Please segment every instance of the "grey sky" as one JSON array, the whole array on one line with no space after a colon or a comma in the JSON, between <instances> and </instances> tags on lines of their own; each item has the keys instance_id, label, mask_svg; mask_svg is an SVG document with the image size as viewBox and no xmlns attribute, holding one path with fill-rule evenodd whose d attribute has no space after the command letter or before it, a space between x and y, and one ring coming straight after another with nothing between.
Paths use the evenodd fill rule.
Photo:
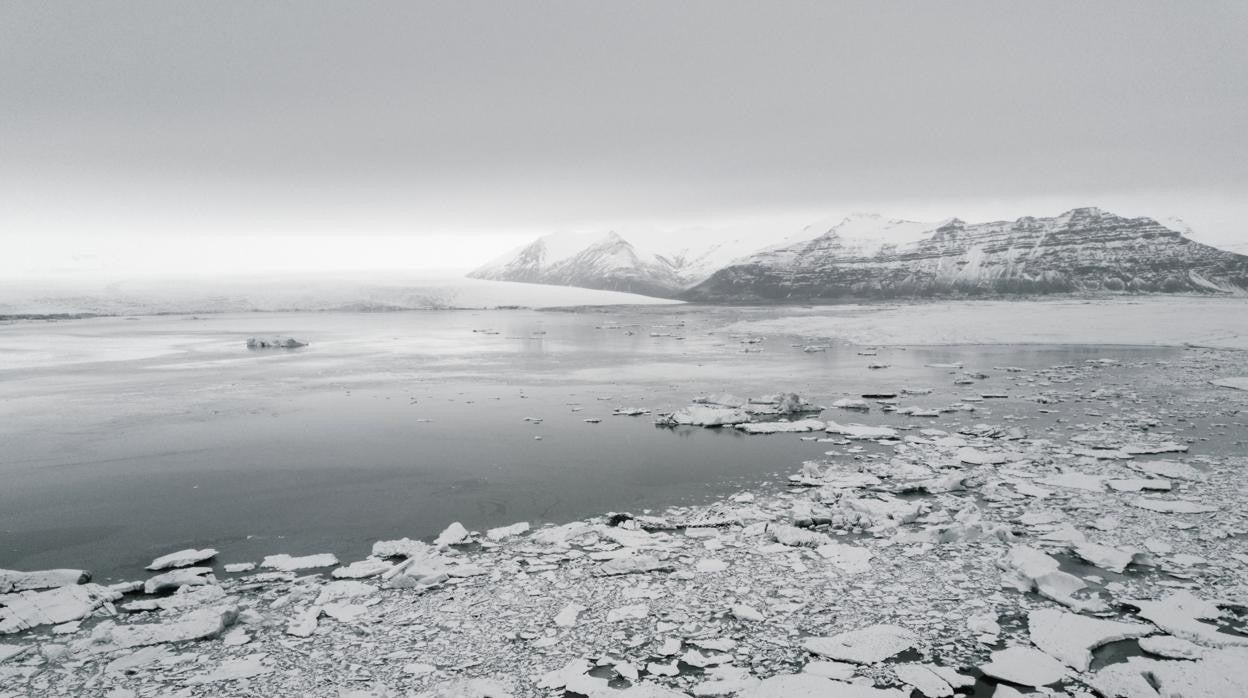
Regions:
<instances>
[{"instance_id":1,"label":"grey sky","mask_svg":"<svg viewBox=\"0 0 1248 698\"><path fill-rule=\"evenodd\" d=\"M526 232L640 220L687 222L748 216L792 216L869 208L913 216L1050 214L1030 207L1082 203L1143 208L1155 215L1177 215L1228 240L1248 238L1237 222L1248 219L1248 2L1197 2L559 2L60 2L8 0L0 5L0 237L152 233L161 235L290 233L383 234Z\"/></svg>"}]
</instances>

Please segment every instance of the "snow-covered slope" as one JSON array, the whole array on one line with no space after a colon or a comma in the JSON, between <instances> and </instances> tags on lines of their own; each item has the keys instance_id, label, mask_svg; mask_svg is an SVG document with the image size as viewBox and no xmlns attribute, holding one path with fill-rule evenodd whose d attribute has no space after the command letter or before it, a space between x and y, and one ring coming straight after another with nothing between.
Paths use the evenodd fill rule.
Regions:
<instances>
[{"instance_id":1,"label":"snow-covered slope","mask_svg":"<svg viewBox=\"0 0 1248 698\"><path fill-rule=\"evenodd\" d=\"M820 236L835 227L868 250L909 241L935 225L885 219L877 214L858 214L835 222L818 222L795 232L763 224L728 227L693 227L668 230L642 229L600 234L552 234L512 251L468 274L472 278L568 285L667 296L676 295L710 277L713 273L737 260L762 250L774 249Z\"/></svg>"},{"instance_id":2,"label":"snow-covered slope","mask_svg":"<svg viewBox=\"0 0 1248 698\"><path fill-rule=\"evenodd\" d=\"M852 219L809 241L766 250L723 268L687 293L686 298L707 301L803 301L866 297L897 297L963 294L1044 293L1083 291L1201 292L1238 293L1248 292L1248 257L1200 244L1148 218L1126 218L1094 208L1079 208L1052 218L1023 217L1015 220L970 225L955 218L924 232L921 224L895 223L887 236L861 235Z\"/></svg>"},{"instance_id":3,"label":"snow-covered slope","mask_svg":"<svg viewBox=\"0 0 1248 698\"><path fill-rule=\"evenodd\" d=\"M669 296L686 285L677 273L676 266L667 260L648 251L639 249L614 231L603 235L575 234L558 234L545 236L470 273L469 278L582 287L658 296Z\"/></svg>"},{"instance_id":4,"label":"snow-covered slope","mask_svg":"<svg viewBox=\"0 0 1248 698\"><path fill-rule=\"evenodd\" d=\"M857 213L834 221L822 221L807 226L781 243L737 260L741 262L763 260L772 265L783 266L795 263L800 256L815 248L834 243L838 250L837 254L856 256L870 256L922 240L943 223L918 222L899 219L890 219L874 213Z\"/></svg>"},{"instance_id":5,"label":"snow-covered slope","mask_svg":"<svg viewBox=\"0 0 1248 698\"><path fill-rule=\"evenodd\" d=\"M1220 240L1195 230L1182 219L1177 217L1169 217L1159 220L1166 227L1179 232L1191 240L1237 254L1248 255L1248 240L1232 241Z\"/></svg>"}]
</instances>

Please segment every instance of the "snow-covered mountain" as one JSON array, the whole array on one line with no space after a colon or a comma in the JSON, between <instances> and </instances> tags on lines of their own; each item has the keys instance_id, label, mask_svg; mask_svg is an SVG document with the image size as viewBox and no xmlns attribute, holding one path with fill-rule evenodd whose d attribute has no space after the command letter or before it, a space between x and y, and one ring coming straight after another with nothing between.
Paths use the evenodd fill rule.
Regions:
<instances>
[{"instance_id":1,"label":"snow-covered mountain","mask_svg":"<svg viewBox=\"0 0 1248 698\"><path fill-rule=\"evenodd\" d=\"M545 236L469 274L474 278L576 286L712 302L797 301L969 294L1049 293L1088 291L1185 292L1239 293L1248 291L1248 257L1199 243L1177 219L1167 226L1149 218L1127 218L1094 208L1078 208L1052 218L1023 217L1013 221L970 224L956 218L934 223L891 219L875 214L856 214L841 219L816 222L794 232L746 230L730 234L715 229Z\"/></svg>"},{"instance_id":2,"label":"snow-covered mountain","mask_svg":"<svg viewBox=\"0 0 1248 698\"><path fill-rule=\"evenodd\" d=\"M1126 218L1095 208L1078 208L1052 218L1023 217L1013 221L969 224L955 218L924 231L921 224L894 224L891 239L864 244L849 220L810 240L765 250L727 265L685 294L687 299L707 301L801 301L966 294L1052 293L1083 291L1198 292L1248 293L1248 257L1198 243L1148 218Z\"/></svg>"},{"instance_id":3,"label":"snow-covered mountain","mask_svg":"<svg viewBox=\"0 0 1248 698\"><path fill-rule=\"evenodd\" d=\"M586 288L619 291L664 297L671 296L687 285L678 274L676 265L651 252L640 250L615 232L602 235L557 234L541 237L532 243L470 273L469 278L582 287Z\"/></svg>"},{"instance_id":4,"label":"snow-covered mountain","mask_svg":"<svg viewBox=\"0 0 1248 698\"><path fill-rule=\"evenodd\" d=\"M724 228L703 227L668 230L642 230L592 234L553 234L544 236L469 273L471 278L563 285L673 297L702 282L721 269L744 257L761 251L776 250L837 230L842 237L866 251L909 242L936 225L887 219L875 214L857 214L834 222L818 222L795 232L755 224Z\"/></svg>"}]
</instances>

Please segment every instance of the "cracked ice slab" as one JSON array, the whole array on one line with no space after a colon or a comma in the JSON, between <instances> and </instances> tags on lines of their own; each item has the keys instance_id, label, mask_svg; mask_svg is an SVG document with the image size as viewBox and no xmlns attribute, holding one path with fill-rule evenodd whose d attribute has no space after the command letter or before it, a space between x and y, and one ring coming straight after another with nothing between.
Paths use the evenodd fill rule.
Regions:
<instances>
[{"instance_id":1,"label":"cracked ice slab","mask_svg":"<svg viewBox=\"0 0 1248 698\"><path fill-rule=\"evenodd\" d=\"M1046 653L1079 671L1087 671L1092 659L1092 650L1105 644L1121 640L1146 636L1153 632L1153 628L1144 624L1128 623L1092 618L1055 609L1032 610L1028 616L1031 642Z\"/></svg>"},{"instance_id":2,"label":"cracked ice slab","mask_svg":"<svg viewBox=\"0 0 1248 698\"><path fill-rule=\"evenodd\" d=\"M913 646L917 639L913 632L901 627L887 624L880 624L827 637L816 637L806 638L802 644L806 651L831 659L862 664L870 664L882 661Z\"/></svg>"},{"instance_id":3,"label":"cracked ice slab","mask_svg":"<svg viewBox=\"0 0 1248 698\"><path fill-rule=\"evenodd\" d=\"M42 625L65 623L83 618L109 602L118 599L121 595L97 584L85 584L63 587L42 591L26 591L10 594L0 595L0 634L15 633Z\"/></svg>"}]
</instances>

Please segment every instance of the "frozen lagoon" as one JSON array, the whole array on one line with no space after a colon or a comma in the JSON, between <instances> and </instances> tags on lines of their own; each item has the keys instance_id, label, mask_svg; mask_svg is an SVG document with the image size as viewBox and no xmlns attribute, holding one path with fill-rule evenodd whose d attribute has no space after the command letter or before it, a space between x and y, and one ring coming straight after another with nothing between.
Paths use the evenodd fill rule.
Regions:
<instances>
[{"instance_id":1,"label":"frozen lagoon","mask_svg":"<svg viewBox=\"0 0 1248 698\"><path fill-rule=\"evenodd\" d=\"M158 554L185 547L216 546L225 560L331 550L351 558L380 538L433 536L452 520L480 529L520 520L561 522L595 514L708 501L740 489L775 484L804 459L820 457L826 447L795 434L749 437L730 430L656 430L652 416L612 417L614 407L675 410L695 395L729 390L746 396L792 390L828 406L836 399L905 386L933 387L934 393L914 401L939 406L995 385L955 386L939 364L1036 367L1096 358L1166 360L1175 350L1114 346L992 346L877 348L874 356L859 355L865 348L831 340L824 351L802 351L813 340L774 332L792 312L808 317L817 311L681 307L540 311L521 310L370 313L267 313L111 318L0 325L0 567L30 569L71 565L93 570L100 580L119 579ZM282 333L311 343L294 351L247 351L245 338ZM896 425L925 420L873 412L853 421ZM1007 398L981 408L1007 414L1018 404ZM988 418L983 412L960 417L969 424ZM765 335L739 331L754 325L772 330Z\"/></svg>"}]
</instances>

